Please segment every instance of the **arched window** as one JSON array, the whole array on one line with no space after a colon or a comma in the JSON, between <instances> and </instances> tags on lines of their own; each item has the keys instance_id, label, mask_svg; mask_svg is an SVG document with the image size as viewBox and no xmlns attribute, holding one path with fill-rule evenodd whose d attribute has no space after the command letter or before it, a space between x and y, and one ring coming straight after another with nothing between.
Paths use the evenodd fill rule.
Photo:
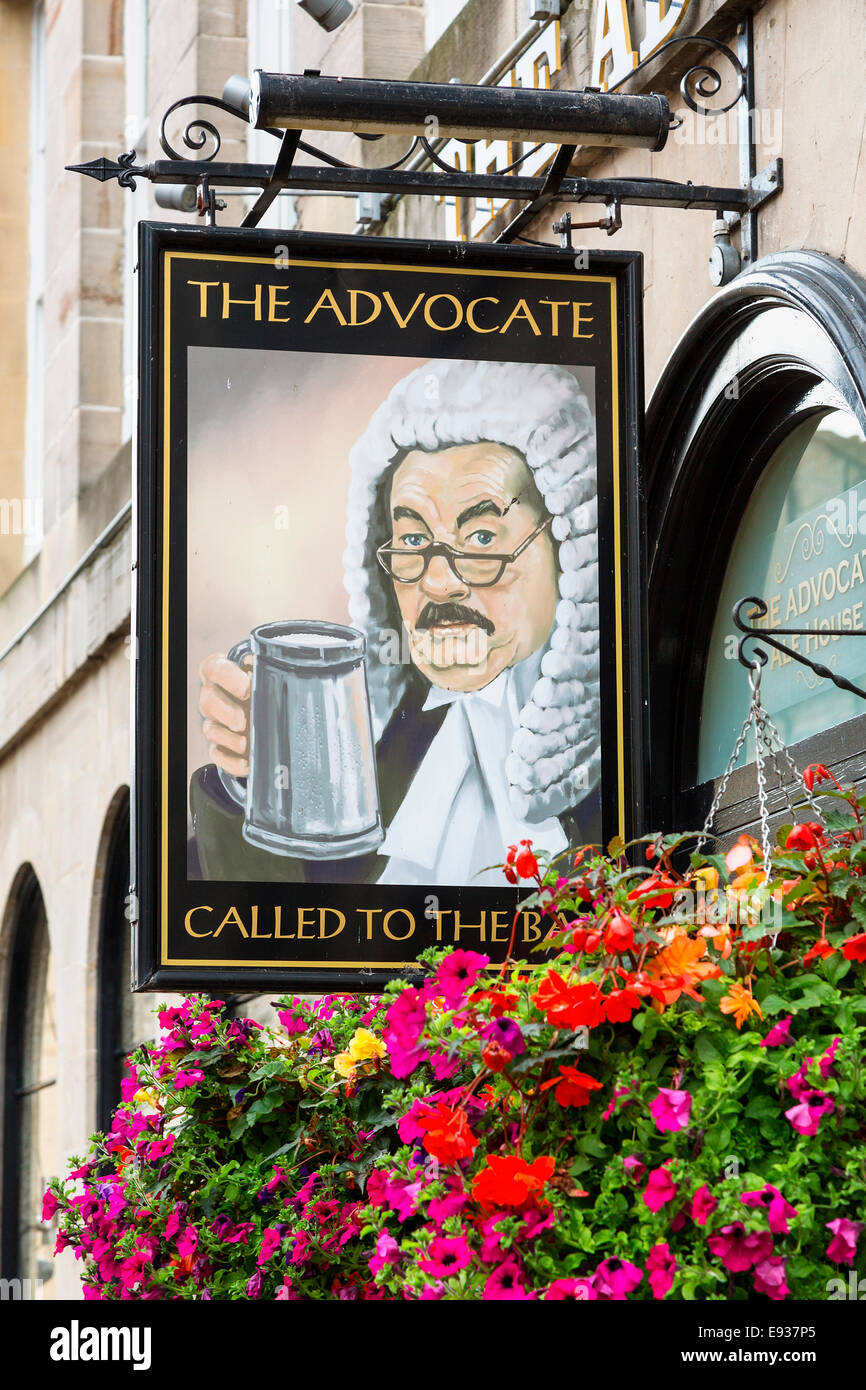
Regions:
<instances>
[{"instance_id":1,"label":"arched window","mask_svg":"<svg viewBox=\"0 0 866 1390\"><path fill-rule=\"evenodd\" d=\"M136 1030L135 997L131 992L131 928L126 909L130 878L130 810L128 789L124 789L111 817L100 895L99 918L97 1022L98 1073L97 1078L97 1127L104 1130L110 1126L112 1111L119 1101L125 1056L139 1041Z\"/></svg>"},{"instance_id":2,"label":"arched window","mask_svg":"<svg viewBox=\"0 0 866 1390\"><path fill-rule=\"evenodd\" d=\"M732 604L754 594L770 606L765 626L814 628L815 634L789 644L866 688L866 639L843 637L845 630L866 630L866 288L843 265L817 253L795 252L768 257L715 296L686 331L660 378L648 415L647 448L653 824L696 829L702 822L748 706L747 675L738 661ZM866 745L866 702L842 692L793 659L774 658L762 674L762 697L800 767L819 758L849 782L863 777ZM747 748L728 786L715 826L724 837L755 827L758 813L753 749ZM771 811L781 811L784 799L771 794Z\"/></svg>"},{"instance_id":3,"label":"arched window","mask_svg":"<svg viewBox=\"0 0 866 1390\"><path fill-rule=\"evenodd\" d=\"M733 605L748 594L762 596L769 609L760 626L809 628L815 635L794 636L787 644L863 688L866 684L866 639L845 640L845 632L866 630L866 443L854 417L847 410L817 410L794 426L772 454L752 494L732 546L710 637L700 717L697 777L700 783L722 775L749 703L742 665L730 659ZM790 745L843 724L866 709L861 699L777 650L766 648L770 660L762 674L761 697L784 741ZM755 756L750 743L741 756L742 762Z\"/></svg>"},{"instance_id":4,"label":"arched window","mask_svg":"<svg viewBox=\"0 0 866 1390\"><path fill-rule=\"evenodd\" d=\"M44 904L38 881L29 866L20 872L11 905L12 923L11 953L7 982L5 1041L2 1264L4 1278L42 1282L41 1297L53 1296L53 1232L41 1222L42 1196L49 1179L58 1173L56 1104L57 1042L53 970Z\"/></svg>"}]
</instances>

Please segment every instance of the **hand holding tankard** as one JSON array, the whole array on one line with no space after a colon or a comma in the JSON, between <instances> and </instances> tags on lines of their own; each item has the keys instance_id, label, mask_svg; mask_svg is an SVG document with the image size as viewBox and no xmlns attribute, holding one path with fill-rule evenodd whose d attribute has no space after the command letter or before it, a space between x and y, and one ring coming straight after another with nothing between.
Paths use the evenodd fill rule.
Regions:
<instances>
[{"instance_id":1,"label":"hand holding tankard","mask_svg":"<svg viewBox=\"0 0 866 1390\"><path fill-rule=\"evenodd\" d=\"M216 653L202 663L199 707L204 717L203 729L227 794L244 810L243 836L249 843L290 858L342 859L375 850L384 839L379 803L374 742L365 664L366 638L358 630L333 623L300 621L262 624L224 657ZM252 676L244 667L252 659Z\"/></svg>"}]
</instances>

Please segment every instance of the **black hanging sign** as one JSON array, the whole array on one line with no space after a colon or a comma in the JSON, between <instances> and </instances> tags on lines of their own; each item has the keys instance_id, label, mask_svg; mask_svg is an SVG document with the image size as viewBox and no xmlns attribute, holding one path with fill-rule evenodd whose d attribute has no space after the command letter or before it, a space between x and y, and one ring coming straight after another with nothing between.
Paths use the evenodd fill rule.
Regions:
<instances>
[{"instance_id":1,"label":"black hanging sign","mask_svg":"<svg viewBox=\"0 0 866 1390\"><path fill-rule=\"evenodd\" d=\"M642 391L640 255L355 238L141 225L141 405L139 469L134 889L139 907L136 976L139 989L374 989L432 945L461 945L503 958L521 891L499 869L509 844L525 840L549 854L641 829L644 691L639 450ZM515 949L525 954L546 929L537 912L523 912L516 923Z\"/></svg>"}]
</instances>

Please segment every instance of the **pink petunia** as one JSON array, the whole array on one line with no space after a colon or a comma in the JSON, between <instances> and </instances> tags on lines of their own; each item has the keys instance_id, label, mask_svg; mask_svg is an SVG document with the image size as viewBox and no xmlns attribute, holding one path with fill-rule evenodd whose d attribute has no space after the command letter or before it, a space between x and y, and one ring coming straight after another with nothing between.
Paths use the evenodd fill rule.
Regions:
<instances>
[{"instance_id":1,"label":"pink petunia","mask_svg":"<svg viewBox=\"0 0 866 1390\"><path fill-rule=\"evenodd\" d=\"M791 1035L791 1026L794 1016L789 1014L786 1018L775 1024L761 1041L759 1045L764 1048L768 1048L792 1045L794 1040Z\"/></svg>"},{"instance_id":2,"label":"pink petunia","mask_svg":"<svg viewBox=\"0 0 866 1390\"><path fill-rule=\"evenodd\" d=\"M692 1104L692 1097L688 1091L665 1088L660 1088L658 1095L650 1104L649 1108L655 1121L657 1129L662 1132L682 1130L688 1126Z\"/></svg>"},{"instance_id":3,"label":"pink petunia","mask_svg":"<svg viewBox=\"0 0 866 1390\"><path fill-rule=\"evenodd\" d=\"M836 1053L841 1042L841 1038L837 1036L832 1041L828 1048L819 1060L819 1074L823 1080L827 1080L830 1076L835 1075L835 1061Z\"/></svg>"},{"instance_id":4,"label":"pink petunia","mask_svg":"<svg viewBox=\"0 0 866 1390\"><path fill-rule=\"evenodd\" d=\"M663 1299L672 1286L677 1265L677 1261L671 1252L668 1243L658 1243L651 1248L647 1259L646 1268L654 1298L658 1300Z\"/></svg>"},{"instance_id":5,"label":"pink petunia","mask_svg":"<svg viewBox=\"0 0 866 1390\"><path fill-rule=\"evenodd\" d=\"M391 1072L395 1078L401 1079L412 1074L429 1057L427 1051L413 1043L407 1046L398 1036L386 1029L382 1035L387 1047Z\"/></svg>"},{"instance_id":6,"label":"pink petunia","mask_svg":"<svg viewBox=\"0 0 866 1390\"><path fill-rule=\"evenodd\" d=\"M430 1243L426 1257L418 1260L418 1266L421 1271L438 1279L444 1279L467 1267L472 1261L472 1252L464 1236L436 1236Z\"/></svg>"},{"instance_id":7,"label":"pink petunia","mask_svg":"<svg viewBox=\"0 0 866 1390\"><path fill-rule=\"evenodd\" d=\"M178 1254L182 1260L194 1254L198 1246L198 1234L195 1228L189 1223L178 1237L177 1244Z\"/></svg>"},{"instance_id":8,"label":"pink petunia","mask_svg":"<svg viewBox=\"0 0 866 1390\"><path fill-rule=\"evenodd\" d=\"M407 1220L417 1212L417 1201L422 1185L421 1180L411 1183L405 1179L398 1177L392 1178L388 1176L385 1189L385 1204L394 1211L401 1222Z\"/></svg>"},{"instance_id":9,"label":"pink petunia","mask_svg":"<svg viewBox=\"0 0 866 1390\"><path fill-rule=\"evenodd\" d=\"M766 1184L763 1188L742 1194L741 1201L744 1205L751 1207L764 1207L768 1212L768 1222L770 1231L775 1234L787 1234L789 1230L788 1222L799 1214L796 1210L772 1184Z\"/></svg>"},{"instance_id":10,"label":"pink petunia","mask_svg":"<svg viewBox=\"0 0 866 1390\"><path fill-rule=\"evenodd\" d=\"M393 1236L387 1231L382 1231L377 1237L375 1254L367 1261L371 1272L374 1276L384 1269L399 1262L401 1255L399 1244Z\"/></svg>"},{"instance_id":11,"label":"pink petunia","mask_svg":"<svg viewBox=\"0 0 866 1390\"><path fill-rule=\"evenodd\" d=\"M145 1155L148 1161L153 1161L166 1158L171 1154L175 1141L175 1135L170 1135L162 1139L151 1142L146 1149Z\"/></svg>"},{"instance_id":12,"label":"pink petunia","mask_svg":"<svg viewBox=\"0 0 866 1390\"><path fill-rule=\"evenodd\" d=\"M439 1050L432 1054L429 1060L436 1081L442 1081L450 1079L460 1070L461 1060L459 1056L450 1056L445 1050Z\"/></svg>"},{"instance_id":13,"label":"pink petunia","mask_svg":"<svg viewBox=\"0 0 866 1390\"><path fill-rule=\"evenodd\" d=\"M508 1256L491 1274L485 1283L482 1295L482 1300L512 1301L525 1300L530 1297L522 1280L522 1270L516 1259Z\"/></svg>"},{"instance_id":14,"label":"pink petunia","mask_svg":"<svg viewBox=\"0 0 866 1390\"><path fill-rule=\"evenodd\" d=\"M631 1262L614 1258L608 1258L601 1262L597 1268L593 1277L594 1284L599 1294L604 1298L616 1301L623 1301L642 1282L643 1272Z\"/></svg>"},{"instance_id":15,"label":"pink petunia","mask_svg":"<svg viewBox=\"0 0 866 1390\"><path fill-rule=\"evenodd\" d=\"M198 1084L204 1081L204 1074L200 1069L194 1068L187 1071L179 1070L176 1074L174 1084L174 1089L179 1090Z\"/></svg>"},{"instance_id":16,"label":"pink petunia","mask_svg":"<svg viewBox=\"0 0 866 1390\"><path fill-rule=\"evenodd\" d=\"M718 1202L706 1185L701 1185L693 1195L691 1212L692 1220L699 1225L706 1225L709 1218L718 1206Z\"/></svg>"},{"instance_id":17,"label":"pink petunia","mask_svg":"<svg viewBox=\"0 0 866 1390\"><path fill-rule=\"evenodd\" d=\"M791 1093L795 1100L800 1101L805 1093L812 1089L812 1084L807 1078L807 1074L814 1061L811 1057L807 1057L797 1070L791 1076L786 1079L784 1083Z\"/></svg>"},{"instance_id":18,"label":"pink petunia","mask_svg":"<svg viewBox=\"0 0 866 1390\"><path fill-rule=\"evenodd\" d=\"M264 1230L261 1244L257 1260L257 1265L261 1266L267 1263L281 1244L281 1236L279 1231L274 1228L269 1227Z\"/></svg>"},{"instance_id":19,"label":"pink petunia","mask_svg":"<svg viewBox=\"0 0 866 1390\"><path fill-rule=\"evenodd\" d=\"M785 1114L794 1129L804 1137L814 1137L818 1132L822 1118L835 1110L835 1103L826 1093L815 1090L808 1090L803 1093L798 1104L787 1110Z\"/></svg>"},{"instance_id":20,"label":"pink petunia","mask_svg":"<svg viewBox=\"0 0 866 1390\"><path fill-rule=\"evenodd\" d=\"M616 1112L619 1100L630 1094L632 1088L629 1086L615 1086L612 1098L602 1115L602 1120L609 1120ZM624 1106L633 1102L625 1101Z\"/></svg>"},{"instance_id":21,"label":"pink petunia","mask_svg":"<svg viewBox=\"0 0 866 1390\"><path fill-rule=\"evenodd\" d=\"M41 1221L47 1222L52 1220L58 1208L59 1203L54 1193L48 1189L43 1196Z\"/></svg>"},{"instance_id":22,"label":"pink petunia","mask_svg":"<svg viewBox=\"0 0 866 1390\"><path fill-rule=\"evenodd\" d=\"M543 1296L543 1301L597 1301L598 1295L592 1281L586 1278L563 1278L555 1281L549 1286Z\"/></svg>"},{"instance_id":23,"label":"pink petunia","mask_svg":"<svg viewBox=\"0 0 866 1390\"><path fill-rule=\"evenodd\" d=\"M676 1185L665 1167L661 1167L650 1172L646 1187L643 1196L643 1202L652 1212L657 1212L675 1197L678 1190Z\"/></svg>"},{"instance_id":24,"label":"pink petunia","mask_svg":"<svg viewBox=\"0 0 866 1390\"><path fill-rule=\"evenodd\" d=\"M459 1212L464 1208L468 1200L468 1196L463 1187L460 1179L455 1176L445 1180L445 1191L442 1196L434 1198L430 1201L427 1210L428 1217L438 1225Z\"/></svg>"},{"instance_id":25,"label":"pink petunia","mask_svg":"<svg viewBox=\"0 0 866 1390\"><path fill-rule=\"evenodd\" d=\"M628 1155L623 1160L623 1166L628 1175L636 1181L639 1181L647 1171L645 1163L636 1155Z\"/></svg>"},{"instance_id":26,"label":"pink petunia","mask_svg":"<svg viewBox=\"0 0 866 1390\"><path fill-rule=\"evenodd\" d=\"M709 1238L707 1243L711 1252L718 1257L725 1268L734 1273L745 1271L771 1256L773 1247L772 1236L767 1232L746 1233L743 1223L735 1222L721 1228L719 1232Z\"/></svg>"},{"instance_id":27,"label":"pink petunia","mask_svg":"<svg viewBox=\"0 0 866 1390\"><path fill-rule=\"evenodd\" d=\"M774 1301L780 1301L789 1295L790 1291L786 1283L786 1258L782 1256L769 1256L756 1264L753 1271L753 1279L755 1292L767 1296Z\"/></svg>"},{"instance_id":28,"label":"pink petunia","mask_svg":"<svg viewBox=\"0 0 866 1390\"><path fill-rule=\"evenodd\" d=\"M490 962L490 957L458 947L443 959L436 972L436 985L449 1004L458 1004L473 985L481 972Z\"/></svg>"},{"instance_id":29,"label":"pink petunia","mask_svg":"<svg viewBox=\"0 0 866 1390\"><path fill-rule=\"evenodd\" d=\"M826 1252L827 1257L837 1263L843 1263L852 1264L856 1254L859 1236L864 1227L864 1223L860 1221L852 1221L846 1218L838 1218L825 1224L833 1233L834 1238L830 1243Z\"/></svg>"},{"instance_id":30,"label":"pink petunia","mask_svg":"<svg viewBox=\"0 0 866 1390\"><path fill-rule=\"evenodd\" d=\"M166 1223L164 1235L166 1239L170 1239L177 1234L186 1218L188 1210L188 1203L181 1202L176 1204Z\"/></svg>"}]
</instances>

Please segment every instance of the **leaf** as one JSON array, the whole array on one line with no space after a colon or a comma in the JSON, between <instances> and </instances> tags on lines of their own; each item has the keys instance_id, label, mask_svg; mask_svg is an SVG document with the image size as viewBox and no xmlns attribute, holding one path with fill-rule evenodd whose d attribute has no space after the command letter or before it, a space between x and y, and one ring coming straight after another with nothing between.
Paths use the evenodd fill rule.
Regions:
<instances>
[{"instance_id":1,"label":"leaf","mask_svg":"<svg viewBox=\"0 0 866 1390\"><path fill-rule=\"evenodd\" d=\"M866 899L855 896L850 903L849 906L852 916L861 927L866 928Z\"/></svg>"},{"instance_id":2,"label":"leaf","mask_svg":"<svg viewBox=\"0 0 866 1390\"><path fill-rule=\"evenodd\" d=\"M776 842L779 847L785 849L788 836L793 828L791 822L780 826L776 833Z\"/></svg>"},{"instance_id":3,"label":"leaf","mask_svg":"<svg viewBox=\"0 0 866 1390\"><path fill-rule=\"evenodd\" d=\"M705 1029L698 1034L695 1044L695 1054L703 1064L720 1063L724 1060L721 1052L715 1047Z\"/></svg>"},{"instance_id":4,"label":"leaf","mask_svg":"<svg viewBox=\"0 0 866 1390\"><path fill-rule=\"evenodd\" d=\"M583 1137L577 1146L581 1152L593 1158L600 1159L608 1159L611 1150L605 1145L594 1135L588 1134Z\"/></svg>"},{"instance_id":5,"label":"leaf","mask_svg":"<svg viewBox=\"0 0 866 1390\"><path fill-rule=\"evenodd\" d=\"M779 1102L767 1096L759 1094L751 1099L746 1106L745 1113L747 1118L759 1120L766 1119L777 1119L779 1115Z\"/></svg>"},{"instance_id":6,"label":"leaf","mask_svg":"<svg viewBox=\"0 0 866 1390\"><path fill-rule=\"evenodd\" d=\"M698 867L708 865L716 868L719 875L720 883L727 883L729 879L729 875L724 856L716 854L710 855L703 855L693 854L691 857L692 867Z\"/></svg>"},{"instance_id":7,"label":"leaf","mask_svg":"<svg viewBox=\"0 0 866 1390\"><path fill-rule=\"evenodd\" d=\"M823 968L829 982L834 986L849 973L853 962L838 954L825 958L823 962Z\"/></svg>"},{"instance_id":8,"label":"leaf","mask_svg":"<svg viewBox=\"0 0 866 1390\"><path fill-rule=\"evenodd\" d=\"M623 854L625 847L625 843L621 836L616 836L608 842L607 850L609 855L613 858L618 858Z\"/></svg>"},{"instance_id":9,"label":"leaf","mask_svg":"<svg viewBox=\"0 0 866 1390\"><path fill-rule=\"evenodd\" d=\"M769 993L760 1001L762 1009L765 1015L773 1016L784 1011L788 1006L786 1001L777 994Z\"/></svg>"}]
</instances>

